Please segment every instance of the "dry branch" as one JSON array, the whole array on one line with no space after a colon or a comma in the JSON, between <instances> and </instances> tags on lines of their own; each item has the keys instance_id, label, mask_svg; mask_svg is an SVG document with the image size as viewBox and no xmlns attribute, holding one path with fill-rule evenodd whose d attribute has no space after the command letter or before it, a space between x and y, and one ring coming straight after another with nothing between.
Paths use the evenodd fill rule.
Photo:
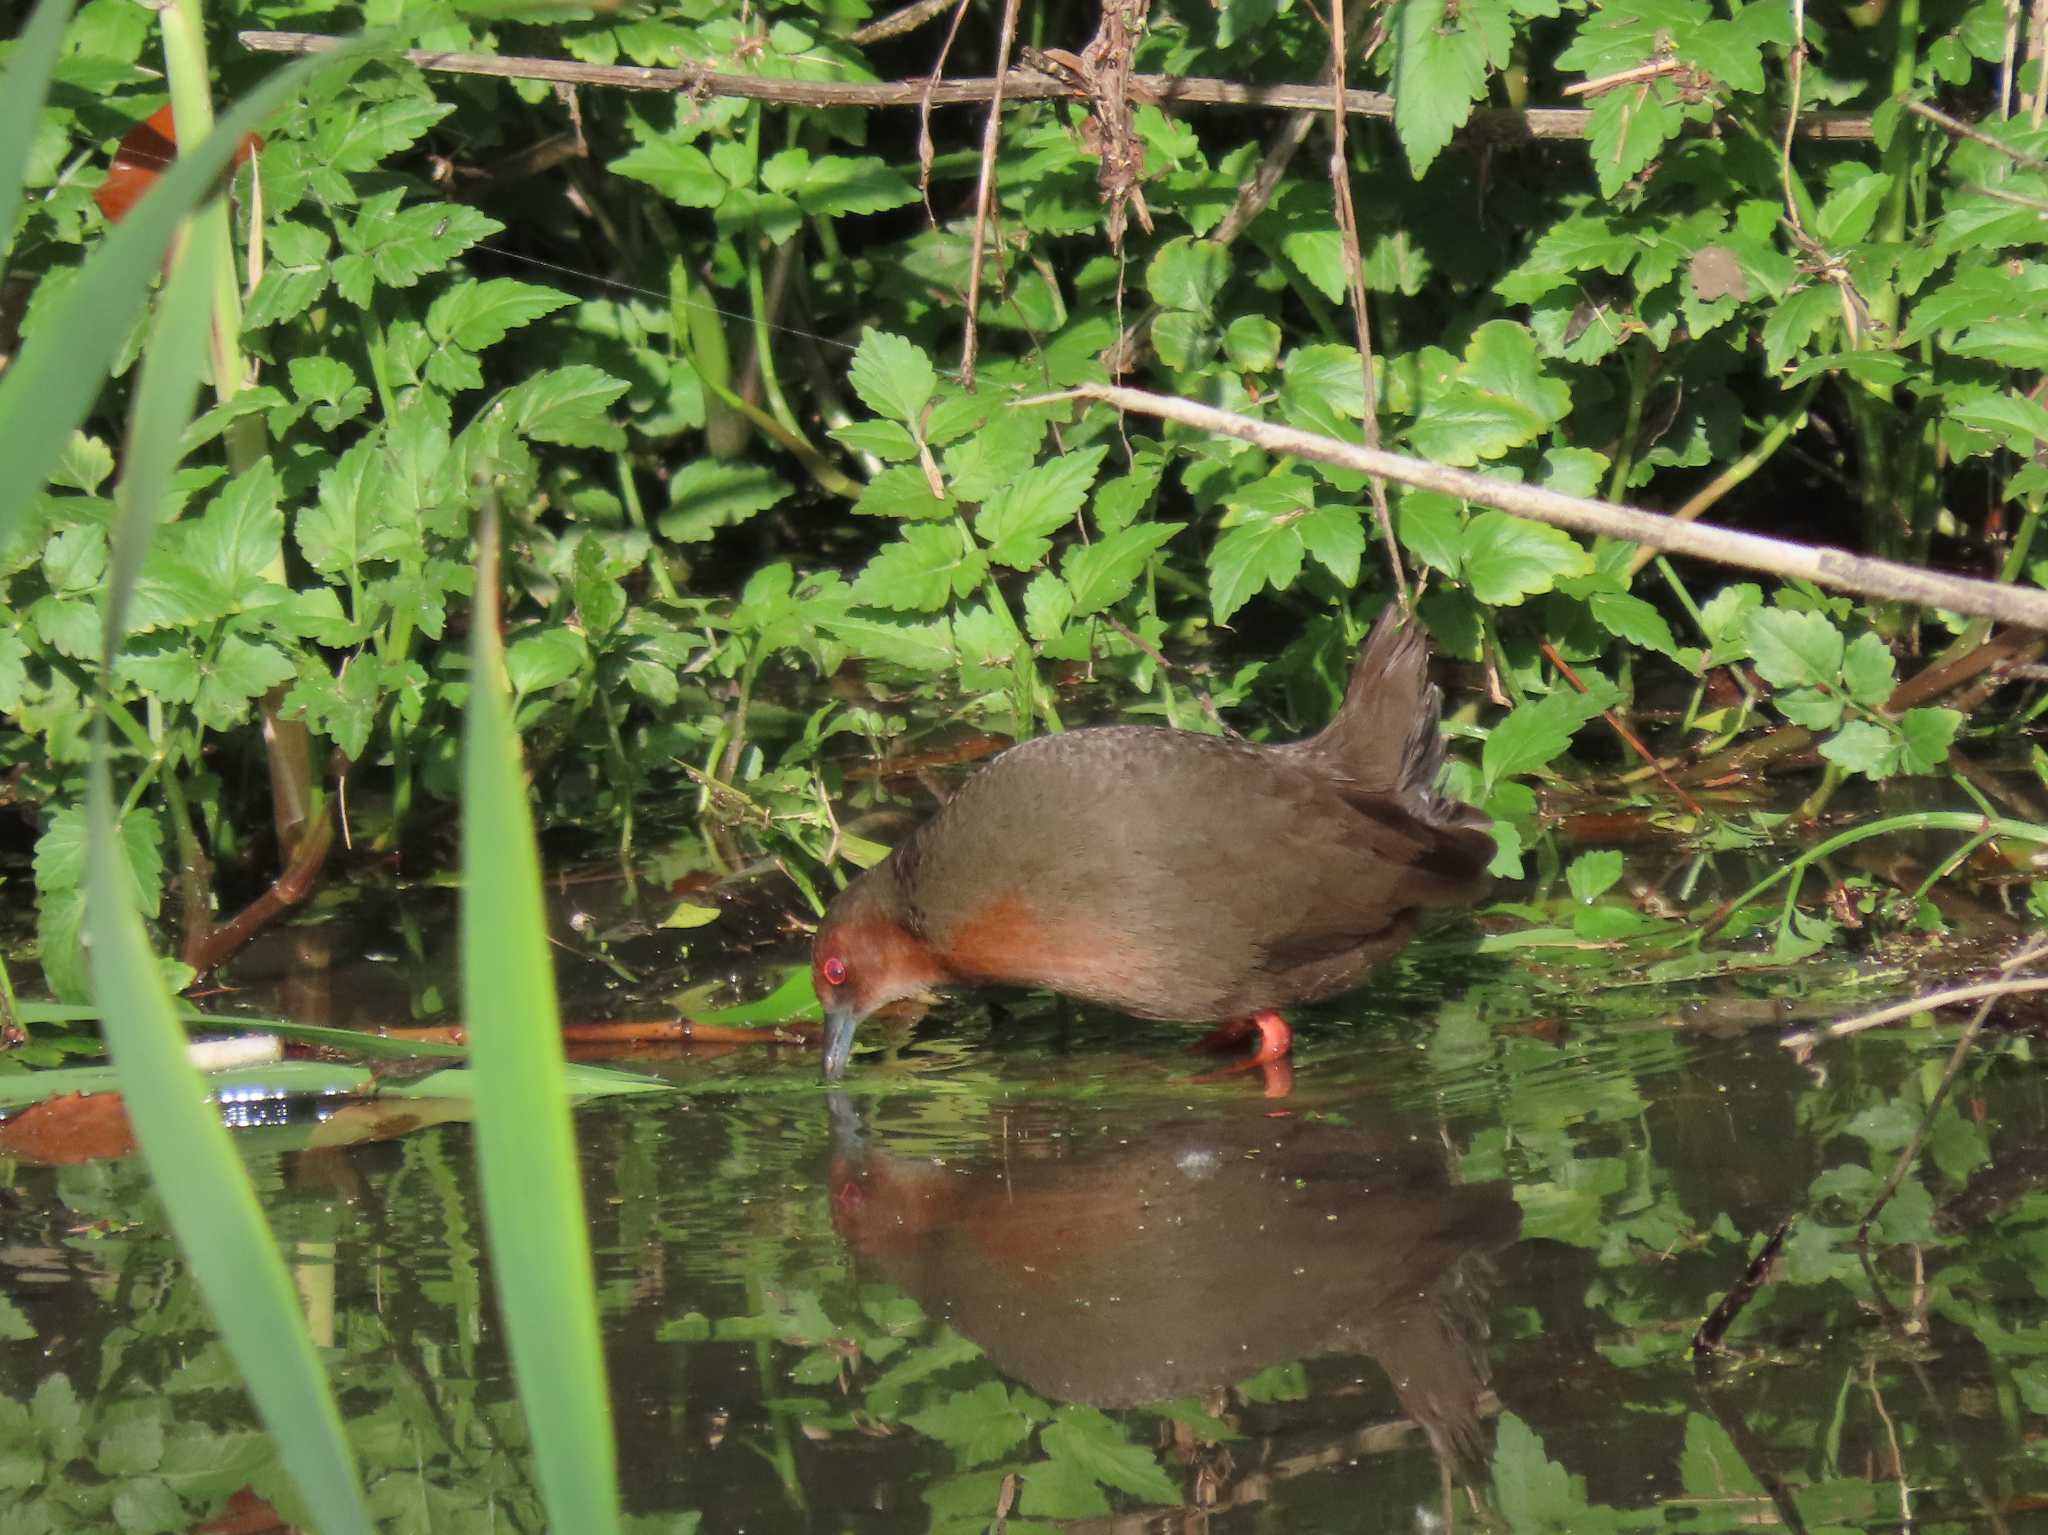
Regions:
<instances>
[{"instance_id":1,"label":"dry branch","mask_svg":"<svg viewBox=\"0 0 2048 1535\"><path fill-rule=\"evenodd\" d=\"M896 108L987 103L998 95L997 81L986 76L949 81L841 82L774 79L693 68L670 69L589 64L570 60L407 49L401 56L420 68L440 72L715 97L738 97L794 106ZM1318 111L1331 108L1331 89L1321 85L1251 85L1215 78L1132 75L1131 100L1153 104ZM1479 108L1471 114L1470 132L1489 141L1582 139L1586 137L1591 111L1566 108L1507 109ZM1014 69L1001 80L1003 100L1087 99L1087 92L1076 83L1029 69ZM1858 112L1811 113L1798 124L1801 138L1866 141L1872 137L1870 116ZM302 54L336 47L339 39L319 34L251 30L237 35L243 47L261 53ZM1392 118L1393 100L1386 92L1347 89L1342 97L1349 116Z\"/></svg>"},{"instance_id":2,"label":"dry branch","mask_svg":"<svg viewBox=\"0 0 2048 1535\"><path fill-rule=\"evenodd\" d=\"M1092 384L1019 404L1085 399L1249 442L1277 455L1292 455L1435 491L1578 533L1646 545L1659 550L1850 592L1987 618L2028 629L2048 631L2048 592L1922 569L1887 560L1711 526L1490 477L1238 415L1187 400L1113 385Z\"/></svg>"}]
</instances>

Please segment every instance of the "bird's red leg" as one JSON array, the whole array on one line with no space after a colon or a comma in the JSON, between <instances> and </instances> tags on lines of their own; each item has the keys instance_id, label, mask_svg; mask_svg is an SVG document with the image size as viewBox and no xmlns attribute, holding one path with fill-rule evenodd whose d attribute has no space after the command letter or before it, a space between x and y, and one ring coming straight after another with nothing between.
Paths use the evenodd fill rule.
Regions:
<instances>
[{"instance_id":1,"label":"bird's red leg","mask_svg":"<svg viewBox=\"0 0 2048 1535\"><path fill-rule=\"evenodd\" d=\"M1291 1047L1291 1028L1277 1012L1267 1010L1223 1024L1199 1041L1193 1048L1213 1054L1256 1034L1257 1043L1249 1055L1227 1067L1196 1077L1196 1081L1214 1080L1256 1069L1261 1070L1265 1083L1265 1096L1274 1098L1287 1096L1292 1084L1291 1065L1288 1060Z\"/></svg>"}]
</instances>

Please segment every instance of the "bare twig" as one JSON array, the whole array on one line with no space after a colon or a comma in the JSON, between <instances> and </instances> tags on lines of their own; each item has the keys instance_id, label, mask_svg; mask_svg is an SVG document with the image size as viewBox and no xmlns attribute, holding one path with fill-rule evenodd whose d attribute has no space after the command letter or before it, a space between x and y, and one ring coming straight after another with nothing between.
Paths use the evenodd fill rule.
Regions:
<instances>
[{"instance_id":1,"label":"bare twig","mask_svg":"<svg viewBox=\"0 0 2048 1535\"><path fill-rule=\"evenodd\" d=\"M1000 139L1004 82L1009 73L1008 62L1015 35L1020 0L1005 0L997 53L997 74L984 129L977 193L960 373L963 389L974 391L976 358L978 346L978 310L986 246L987 228L994 190L996 158Z\"/></svg>"},{"instance_id":2,"label":"bare twig","mask_svg":"<svg viewBox=\"0 0 2048 1535\"><path fill-rule=\"evenodd\" d=\"M1794 1031L1780 1040L1781 1045L1801 1056L1822 1042L1847 1037L1925 1012L1969 1002L2048 990L2048 977L2020 979L2008 978L1945 988L1840 1020L1822 1028Z\"/></svg>"},{"instance_id":3,"label":"bare twig","mask_svg":"<svg viewBox=\"0 0 2048 1535\"><path fill-rule=\"evenodd\" d=\"M931 171L936 153L930 130L930 119L934 93L942 80L945 65L969 7L969 0L958 0L952 19L919 103L919 187L929 223L936 229L938 220L931 203L930 192Z\"/></svg>"},{"instance_id":4,"label":"bare twig","mask_svg":"<svg viewBox=\"0 0 2048 1535\"><path fill-rule=\"evenodd\" d=\"M1780 145L1780 163L1781 183L1787 220L1796 234L1805 236L1795 190L1791 156L1800 110L1804 58L1806 50L1804 0L1793 0L1794 41L1790 51L1788 74L1789 106Z\"/></svg>"},{"instance_id":5,"label":"bare twig","mask_svg":"<svg viewBox=\"0 0 2048 1535\"><path fill-rule=\"evenodd\" d=\"M580 84L709 97L727 96L812 107L911 108L925 103L929 81L861 82L803 81L724 73L703 68L669 69L588 64L570 60L407 49L401 56L417 67L438 72ZM1328 111L1330 91L1322 85L1256 85L1206 77L1132 76L1131 99L1153 104ZM1468 130L1488 140L1571 140L1587 137L1591 110L1567 108L1481 109L1473 112ZM1021 68L1008 72L1000 87L1005 100L1087 99L1080 83ZM301 54L334 48L339 40L321 34L247 30L237 35L241 45L257 53ZM1835 112L1810 115L1800 123L1800 137L1865 142L1873 136L1869 114ZM983 104L997 96L997 81L983 77L949 81L929 90L932 106ZM1343 94L1348 115L1391 119L1394 104L1388 93L1353 88Z\"/></svg>"},{"instance_id":6,"label":"bare twig","mask_svg":"<svg viewBox=\"0 0 2048 1535\"><path fill-rule=\"evenodd\" d=\"M2034 169L2048 169L2048 161L2025 152L2001 141L1992 135L1925 102L1907 99L1902 102L1906 110L1936 125L1952 135L1976 142L2010 158L2017 164Z\"/></svg>"},{"instance_id":7,"label":"bare twig","mask_svg":"<svg viewBox=\"0 0 2048 1535\"><path fill-rule=\"evenodd\" d=\"M1643 83L1656 78L1687 72L1692 67L1682 60L1673 57L1659 60L1565 86L1561 94L1572 97L1597 95L1626 85Z\"/></svg>"},{"instance_id":8,"label":"bare twig","mask_svg":"<svg viewBox=\"0 0 2048 1535\"><path fill-rule=\"evenodd\" d=\"M1737 1282L1696 1331L1690 1351L1695 1362L1722 1350L1725 1333L1766 1282L1786 1239L1794 1226L1794 1219L1788 1218L1777 1227Z\"/></svg>"},{"instance_id":9,"label":"bare twig","mask_svg":"<svg viewBox=\"0 0 2048 1535\"><path fill-rule=\"evenodd\" d=\"M2048 593L1750 533L1681 521L1639 509L1582 498L1360 446L1273 423L1259 421L1183 399L1113 385L1093 384L1017 403L1021 406L1081 398L1249 442L1275 454L1292 455L1443 493L1579 533L1614 538L1674 553L1852 592L1989 618L2028 629L2048 630Z\"/></svg>"},{"instance_id":10,"label":"bare twig","mask_svg":"<svg viewBox=\"0 0 2048 1535\"><path fill-rule=\"evenodd\" d=\"M858 29L849 36L848 41L858 47L866 47L874 43L913 31L942 12L955 0L915 0L911 3Z\"/></svg>"},{"instance_id":11,"label":"bare twig","mask_svg":"<svg viewBox=\"0 0 2048 1535\"><path fill-rule=\"evenodd\" d=\"M1706 813L1701 805L1671 777L1663 763L1620 718L1613 709L1603 709L1603 718L1627 746L1641 758L1670 792L1695 816L1704 819ZM1583 695L1590 691L1549 641L1542 641L1539 648L1576 691Z\"/></svg>"},{"instance_id":12,"label":"bare twig","mask_svg":"<svg viewBox=\"0 0 2048 1535\"><path fill-rule=\"evenodd\" d=\"M1936 1117L1998 998L1996 994L1984 997L1953 1050L1942 1077L1907 1145L1903 1148L1888 1180L1859 1223L1856 1239L1859 1247L1866 1247L1870 1229L1917 1158ZM1999 970L2006 978L2048 953L2048 936L2034 939L2002 963Z\"/></svg>"},{"instance_id":13,"label":"bare twig","mask_svg":"<svg viewBox=\"0 0 2048 1535\"><path fill-rule=\"evenodd\" d=\"M1381 439L1377 411L1376 371L1357 217L1350 181L1346 137L1347 115L1343 109L1348 43L1343 0L1330 0L1330 65L1332 150L1329 169L1336 223L1339 230L1347 284L1363 378L1363 440L1367 449L1380 449ZM1413 603L1393 526L1384 477L1372 476L1369 481L1370 496L1397 595L1404 609Z\"/></svg>"}]
</instances>

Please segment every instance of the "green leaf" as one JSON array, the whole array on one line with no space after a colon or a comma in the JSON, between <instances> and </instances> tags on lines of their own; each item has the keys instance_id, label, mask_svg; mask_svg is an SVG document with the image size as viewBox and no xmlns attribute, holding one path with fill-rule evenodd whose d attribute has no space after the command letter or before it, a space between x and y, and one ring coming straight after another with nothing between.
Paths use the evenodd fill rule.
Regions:
<instances>
[{"instance_id":1,"label":"green leaf","mask_svg":"<svg viewBox=\"0 0 2048 1535\"><path fill-rule=\"evenodd\" d=\"M547 371L507 391L493 407L521 434L536 441L562 445L616 450L624 445L624 433L608 414L611 406L627 391L627 383L591 365L577 364Z\"/></svg>"},{"instance_id":2,"label":"green leaf","mask_svg":"<svg viewBox=\"0 0 2048 1535\"><path fill-rule=\"evenodd\" d=\"M1449 577L1457 578L1462 567L1464 540L1464 514L1460 500L1438 492L1409 489L1402 493L1395 510L1395 525L1401 544L1423 563Z\"/></svg>"},{"instance_id":3,"label":"green leaf","mask_svg":"<svg viewBox=\"0 0 2048 1535\"><path fill-rule=\"evenodd\" d=\"M878 551L856 579L851 593L856 604L900 610L934 611L945 606L950 598L964 596L980 584L988 565L981 551L967 547L957 526L949 524L910 524L903 529L901 540Z\"/></svg>"},{"instance_id":4,"label":"green leaf","mask_svg":"<svg viewBox=\"0 0 2048 1535\"><path fill-rule=\"evenodd\" d=\"M1889 646L1875 632L1865 632L1848 646L1842 662L1842 681L1851 699L1865 708L1878 708L1890 699L1896 684L1895 661Z\"/></svg>"},{"instance_id":5,"label":"green leaf","mask_svg":"<svg viewBox=\"0 0 2048 1535\"><path fill-rule=\"evenodd\" d=\"M27 165L39 124L52 71L60 51L71 10L70 0L42 0L13 45L6 72L0 76L0 277L5 275L7 256L14 234Z\"/></svg>"},{"instance_id":6,"label":"green leaf","mask_svg":"<svg viewBox=\"0 0 2048 1535\"><path fill-rule=\"evenodd\" d=\"M1262 587L1285 592L1299 576L1305 551L1299 533L1287 520L1259 513L1219 537L1209 560L1210 593L1215 622L1225 624Z\"/></svg>"},{"instance_id":7,"label":"green leaf","mask_svg":"<svg viewBox=\"0 0 2048 1535\"><path fill-rule=\"evenodd\" d=\"M474 353L499 342L512 330L571 304L569 296L548 288L504 278L461 282L435 300L428 310L425 323L428 334L438 341L451 341Z\"/></svg>"},{"instance_id":8,"label":"green leaf","mask_svg":"<svg viewBox=\"0 0 2048 1535\"><path fill-rule=\"evenodd\" d=\"M702 150L667 137L649 138L629 153L609 163L607 169L615 174L646 183L675 203L688 208L717 208L730 189Z\"/></svg>"},{"instance_id":9,"label":"green leaf","mask_svg":"<svg viewBox=\"0 0 2048 1535\"><path fill-rule=\"evenodd\" d=\"M1615 885L1623 871L1623 854L1617 850L1598 850L1586 852L1574 860L1566 871L1567 883L1575 900L1588 905Z\"/></svg>"},{"instance_id":10,"label":"green leaf","mask_svg":"<svg viewBox=\"0 0 2048 1535\"><path fill-rule=\"evenodd\" d=\"M1289 355L1282 369L1281 406L1291 425L1338 438L1352 436L1351 424L1364 418L1364 378L1360 355L1354 346L1325 343L1295 348Z\"/></svg>"},{"instance_id":11,"label":"green leaf","mask_svg":"<svg viewBox=\"0 0 2048 1535\"><path fill-rule=\"evenodd\" d=\"M662 536L680 542L704 542L720 529L738 525L787 498L793 488L764 467L751 463L700 459L679 469L670 480L670 506L656 521Z\"/></svg>"},{"instance_id":12,"label":"green leaf","mask_svg":"<svg viewBox=\"0 0 2048 1535\"><path fill-rule=\"evenodd\" d=\"M1171 522L1137 524L1114 532L1092 544L1068 549L1061 568L1072 594L1073 611L1077 616L1098 612L1111 607L1131 591L1152 553L1165 546L1186 524Z\"/></svg>"},{"instance_id":13,"label":"green leaf","mask_svg":"<svg viewBox=\"0 0 2048 1535\"><path fill-rule=\"evenodd\" d=\"M1433 367L1425 374L1422 407L1408 435L1413 449L1444 464L1467 466L1499 457L1511 449L1531 443L1562 419L1572 405L1568 384L1547 374L1536 337L1526 326L1498 319L1479 328L1452 372ZM1444 353L1426 348L1427 358L1443 358Z\"/></svg>"},{"instance_id":14,"label":"green leaf","mask_svg":"<svg viewBox=\"0 0 2048 1535\"><path fill-rule=\"evenodd\" d=\"M1590 555L1571 535L1559 529L1528 521L1497 510L1486 510L1474 517L1464 529L1460 564L1477 600L1491 606L1512 606L1553 589L1559 580L1588 574L1593 568Z\"/></svg>"},{"instance_id":15,"label":"green leaf","mask_svg":"<svg viewBox=\"0 0 2048 1535\"><path fill-rule=\"evenodd\" d=\"M790 197L803 211L816 217L835 218L850 214L870 214L905 206L919 200L916 187L881 158L826 155L811 161L806 151L794 150L773 156L762 168L761 181L769 190ZM808 164L797 165L799 157Z\"/></svg>"},{"instance_id":16,"label":"green leaf","mask_svg":"<svg viewBox=\"0 0 2048 1535\"><path fill-rule=\"evenodd\" d=\"M1743 633L1758 674L1773 687L1808 687L1837 685L1841 677L1844 659L1844 642L1840 630L1822 614L1773 608L1756 610L1747 616Z\"/></svg>"},{"instance_id":17,"label":"green leaf","mask_svg":"<svg viewBox=\"0 0 2048 1535\"><path fill-rule=\"evenodd\" d=\"M1890 778L1897 769L1899 758L1898 742L1891 732L1872 722L1857 720L1849 723L1836 735L1821 743L1819 750L1821 757L1848 772L1863 774L1874 779Z\"/></svg>"},{"instance_id":18,"label":"green leaf","mask_svg":"<svg viewBox=\"0 0 2048 1535\"><path fill-rule=\"evenodd\" d=\"M923 672L944 672L952 670L959 662L948 621L942 618L925 623L887 621L847 616L821 620L820 626L844 643L858 655Z\"/></svg>"},{"instance_id":19,"label":"green leaf","mask_svg":"<svg viewBox=\"0 0 2048 1535\"><path fill-rule=\"evenodd\" d=\"M1498 1421L1492 1467L1495 1502L1508 1527L1518 1535L1538 1535L1550 1531L1564 1532L1588 1528L1585 1482L1546 1457L1541 1441L1515 1413L1505 1411Z\"/></svg>"},{"instance_id":20,"label":"green leaf","mask_svg":"<svg viewBox=\"0 0 2048 1535\"><path fill-rule=\"evenodd\" d=\"M1395 128L1414 175L1419 178L1469 118L1474 103L1485 92L1487 53L1479 36L1454 18L1448 0L1400 0L1393 23Z\"/></svg>"},{"instance_id":21,"label":"green leaf","mask_svg":"<svg viewBox=\"0 0 2048 1535\"><path fill-rule=\"evenodd\" d=\"M1899 725L1903 740L1900 768L1908 774L1926 774L1934 772L1945 763L1964 718L1959 711L1939 706L1910 709L1900 718Z\"/></svg>"},{"instance_id":22,"label":"green leaf","mask_svg":"<svg viewBox=\"0 0 2048 1535\"><path fill-rule=\"evenodd\" d=\"M1565 750L1578 729L1613 703L1613 689L1605 684L1586 694L1558 692L1518 706L1491 730L1482 749L1482 774L1486 792L1490 794L1495 784L1543 768Z\"/></svg>"},{"instance_id":23,"label":"green leaf","mask_svg":"<svg viewBox=\"0 0 2048 1535\"><path fill-rule=\"evenodd\" d=\"M94 1459L95 1468L104 1475L118 1477L141 1475L157 1469L164 1452L164 1404L159 1401L127 1401L113 1402L102 1416L98 1426L99 1436Z\"/></svg>"},{"instance_id":24,"label":"green leaf","mask_svg":"<svg viewBox=\"0 0 2048 1535\"><path fill-rule=\"evenodd\" d=\"M1589 608L1595 620L1611 634L1633 645L1675 658L1677 645L1669 624L1653 606L1643 599L1625 593L1595 592L1589 600Z\"/></svg>"},{"instance_id":25,"label":"green leaf","mask_svg":"<svg viewBox=\"0 0 2048 1535\"><path fill-rule=\"evenodd\" d=\"M588 643L580 633L563 626L550 626L520 638L506 649L504 665L516 696L521 697L553 687L578 675L588 667L590 659Z\"/></svg>"},{"instance_id":26,"label":"green leaf","mask_svg":"<svg viewBox=\"0 0 2048 1535\"><path fill-rule=\"evenodd\" d=\"M327 289L331 282L333 240L327 232L288 220L278 220L266 232L267 251L264 272L244 312L244 329L258 329L305 314Z\"/></svg>"},{"instance_id":27,"label":"green leaf","mask_svg":"<svg viewBox=\"0 0 2048 1535\"><path fill-rule=\"evenodd\" d=\"M1155 302L1168 309L1208 314L1228 279L1231 267L1228 248L1218 243L1181 236L1165 242L1148 265L1146 277L1148 292Z\"/></svg>"},{"instance_id":28,"label":"green leaf","mask_svg":"<svg viewBox=\"0 0 2048 1535\"><path fill-rule=\"evenodd\" d=\"M1023 473L986 500L974 522L975 532L987 546L990 560L1019 570L1033 568L1051 548L1048 535L1072 522L1079 512L1108 449L1098 446L1069 452Z\"/></svg>"},{"instance_id":29,"label":"green leaf","mask_svg":"<svg viewBox=\"0 0 2048 1535\"><path fill-rule=\"evenodd\" d=\"M867 453L888 462L899 462L916 457L917 443L904 426L893 421L866 420L853 422L830 430L827 435L856 453Z\"/></svg>"},{"instance_id":30,"label":"green leaf","mask_svg":"<svg viewBox=\"0 0 2048 1535\"><path fill-rule=\"evenodd\" d=\"M907 424L917 436L923 411L937 390L936 374L926 354L908 339L869 327L864 333L848 373L848 380L858 396L875 414Z\"/></svg>"},{"instance_id":31,"label":"green leaf","mask_svg":"<svg viewBox=\"0 0 2048 1535\"><path fill-rule=\"evenodd\" d=\"M1601 94L1593 104L1586 134L1602 197L1613 198L1656 157L1684 125L1686 112L1668 98L1658 81L1644 89L1614 89Z\"/></svg>"},{"instance_id":32,"label":"green leaf","mask_svg":"<svg viewBox=\"0 0 2048 1535\"><path fill-rule=\"evenodd\" d=\"M902 521L923 521L951 517L957 509L951 498L934 497L923 468L912 465L897 465L880 472L864 489L852 509L857 515L893 518Z\"/></svg>"},{"instance_id":33,"label":"green leaf","mask_svg":"<svg viewBox=\"0 0 2048 1535\"><path fill-rule=\"evenodd\" d=\"M949 1447L966 1466L997 1460L1024 1442L1038 1418L1040 1404L1023 1392L1014 1395L1001 1381L985 1381L972 1390L951 1392L920 1412L903 1419L912 1429Z\"/></svg>"},{"instance_id":34,"label":"green leaf","mask_svg":"<svg viewBox=\"0 0 2048 1535\"><path fill-rule=\"evenodd\" d=\"M1292 524L1307 553L1321 564L1347 589L1358 582L1366 538L1362 511L1354 506L1331 504L1316 506Z\"/></svg>"},{"instance_id":35,"label":"green leaf","mask_svg":"<svg viewBox=\"0 0 2048 1535\"><path fill-rule=\"evenodd\" d=\"M1178 1506L1183 1493L1179 1485L1162 1471L1153 1450L1130 1443L1114 1420L1093 1406L1073 1405L1059 1408L1053 1422L1040 1431L1040 1446L1056 1461L1068 1461L1100 1483L1131 1494L1149 1503Z\"/></svg>"},{"instance_id":36,"label":"green leaf","mask_svg":"<svg viewBox=\"0 0 2048 1535\"><path fill-rule=\"evenodd\" d=\"M253 700L295 678L298 670L292 660L274 645L231 634L224 638L209 663L202 668L200 685L194 703L194 712L201 724L212 730L225 730L250 718Z\"/></svg>"}]
</instances>

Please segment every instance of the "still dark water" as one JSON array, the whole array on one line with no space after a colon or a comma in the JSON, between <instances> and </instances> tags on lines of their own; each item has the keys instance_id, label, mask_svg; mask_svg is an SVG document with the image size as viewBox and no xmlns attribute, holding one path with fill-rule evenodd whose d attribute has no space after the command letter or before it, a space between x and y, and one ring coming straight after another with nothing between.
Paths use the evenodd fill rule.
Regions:
<instances>
[{"instance_id":1,"label":"still dark water","mask_svg":"<svg viewBox=\"0 0 2048 1535\"><path fill-rule=\"evenodd\" d=\"M1954 1032L1912 1028L1826 1045L1804 1066L1778 1044L1787 1016L1830 1016L1910 989L1904 980L1819 962L1622 965L1611 946L1414 950L1360 995L1299 1015L1293 1092L1269 1099L1255 1077L1195 1083L1188 1033L1025 997L951 1001L914 1030L869 1026L843 1096L827 1096L801 1050L628 1059L677 1091L587 1105L578 1118L628 1505L643 1531L1235 1531L2048 1528L2048 1101L2027 1040L1988 1041L1937 1119L1928 1151L1880 1222L1867 1268L1849 1238L1919 1116ZM74 1529L256 1531L221 1511L240 1489L294 1507L133 1160L12 1169L0 1218L0 1535ZM360 1143L361 1123L305 1108L241 1137L328 1357L379 1519L392 1532L544 1528L495 1316L467 1126L411 1104ZM1688 1357L1692 1334L1779 1222L1797 1216L1780 1261L1705 1374ZM329 980L329 1009L402 1022L442 999L396 961L376 981Z\"/></svg>"}]
</instances>

